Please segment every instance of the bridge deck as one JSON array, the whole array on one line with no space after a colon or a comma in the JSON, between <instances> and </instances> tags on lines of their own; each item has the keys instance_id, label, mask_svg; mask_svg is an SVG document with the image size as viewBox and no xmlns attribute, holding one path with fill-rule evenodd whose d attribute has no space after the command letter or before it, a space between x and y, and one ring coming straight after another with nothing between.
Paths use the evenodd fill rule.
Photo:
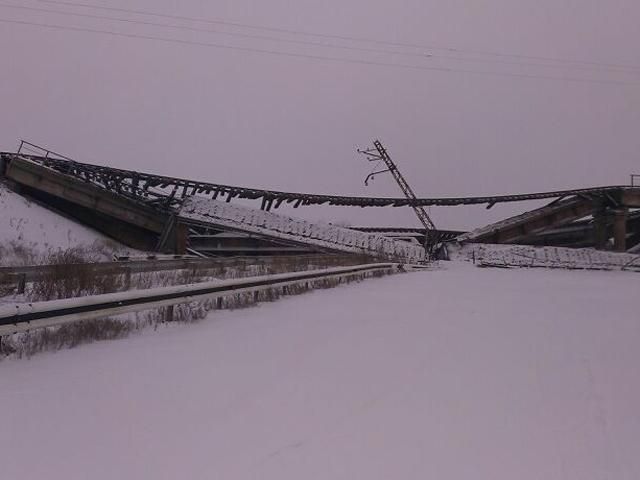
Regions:
<instances>
[{"instance_id":1,"label":"bridge deck","mask_svg":"<svg viewBox=\"0 0 640 480\"><path fill-rule=\"evenodd\" d=\"M227 185L145 173L95 165L56 158L10 153L0 153L4 161L9 163L15 159L21 159L80 178L110 190L116 190L122 195L128 196L157 205L162 203L171 204L179 203L182 198L197 194L209 195L214 199L223 199L229 201L234 198L261 200L263 209L277 208L284 203L293 204L294 208L310 205L356 206L361 207L445 206L476 205L486 204L490 207L498 203L518 202L534 200L562 198L572 196L609 196L614 197L621 203L627 202L629 207L640 207L640 187L626 186L605 186L531 193L503 195L420 198L413 200L400 198L344 196L307 193L288 192Z\"/></svg>"},{"instance_id":2,"label":"bridge deck","mask_svg":"<svg viewBox=\"0 0 640 480\"><path fill-rule=\"evenodd\" d=\"M315 247L322 250L337 251L398 260L399 261L417 262L424 260L425 252L423 247L406 242L398 241L379 235L357 231L328 224L314 223L270 212L261 211L234 204L203 198L193 197L186 200L178 215L183 222L195 222L229 230L255 234L308 247Z\"/></svg>"}]
</instances>

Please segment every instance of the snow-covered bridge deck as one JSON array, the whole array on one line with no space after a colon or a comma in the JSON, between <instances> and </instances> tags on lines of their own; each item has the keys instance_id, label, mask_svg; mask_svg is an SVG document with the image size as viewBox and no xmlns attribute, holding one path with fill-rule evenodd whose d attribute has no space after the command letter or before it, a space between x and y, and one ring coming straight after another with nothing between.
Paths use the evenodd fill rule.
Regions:
<instances>
[{"instance_id":1,"label":"snow-covered bridge deck","mask_svg":"<svg viewBox=\"0 0 640 480\"><path fill-rule=\"evenodd\" d=\"M344 252L396 260L404 262L417 263L425 259L425 251L422 246L406 242L391 239L378 234L367 233L340 227L330 224L314 223L284 215L248 208L243 206L194 196L186 199L179 212L180 219L184 222L196 222L214 227L251 233L271 238L318 248L324 250Z\"/></svg>"}]
</instances>

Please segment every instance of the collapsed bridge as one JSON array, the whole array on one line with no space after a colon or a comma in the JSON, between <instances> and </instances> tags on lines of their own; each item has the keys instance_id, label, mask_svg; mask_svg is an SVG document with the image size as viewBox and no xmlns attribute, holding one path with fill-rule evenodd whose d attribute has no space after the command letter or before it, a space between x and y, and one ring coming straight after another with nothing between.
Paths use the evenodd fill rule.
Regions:
<instances>
[{"instance_id":1,"label":"collapsed bridge","mask_svg":"<svg viewBox=\"0 0 640 480\"><path fill-rule=\"evenodd\" d=\"M490 208L499 203L550 199L549 205L468 233L444 231L432 232L440 242L456 239L466 242L539 244L554 239L567 245L606 247L612 238L615 250L626 251L640 243L640 227L636 210L640 205L640 187L620 185L523 194L473 197L419 198L414 199L323 195L248 188L158 175L83 163L23 141L17 153L0 152L0 173L27 194L135 248L180 253L188 252L210 255L241 251L339 251L392 258L419 259L416 234L413 243L384 237L384 229L348 229L329 225L321 226L273 213L284 204L297 207L313 205L372 207L394 207L484 205ZM234 198L259 202L259 210L237 205L227 206Z\"/></svg>"}]
</instances>

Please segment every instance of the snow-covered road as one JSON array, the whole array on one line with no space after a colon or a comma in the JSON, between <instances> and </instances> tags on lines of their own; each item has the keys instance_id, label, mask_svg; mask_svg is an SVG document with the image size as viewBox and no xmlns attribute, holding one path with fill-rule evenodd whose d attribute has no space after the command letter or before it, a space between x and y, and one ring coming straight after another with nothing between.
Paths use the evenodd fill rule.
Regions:
<instances>
[{"instance_id":1,"label":"snow-covered road","mask_svg":"<svg viewBox=\"0 0 640 480\"><path fill-rule=\"evenodd\" d=\"M0 361L0 479L37 479L342 479L635 480L640 477L640 276L633 273L479 269L450 262L445 270L397 275L286 299L246 310L216 312L199 324L174 326L124 339L21 360Z\"/></svg>"}]
</instances>

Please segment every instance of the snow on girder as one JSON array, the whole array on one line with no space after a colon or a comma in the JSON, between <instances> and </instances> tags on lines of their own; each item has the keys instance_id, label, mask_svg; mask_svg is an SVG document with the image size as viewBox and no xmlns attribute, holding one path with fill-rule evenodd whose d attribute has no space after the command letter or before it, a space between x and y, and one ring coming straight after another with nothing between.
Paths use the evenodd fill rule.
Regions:
<instances>
[{"instance_id":1,"label":"snow on girder","mask_svg":"<svg viewBox=\"0 0 640 480\"><path fill-rule=\"evenodd\" d=\"M408 242L398 241L380 235L361 232L329 224L313 223L288 216L219 201L198 197L186 199L178 215L186 222L193 221L244 232L324 249L391 259L404 262L416 263L425 259L425 252L423 247Z\"/></svg>"}]
</instances>

